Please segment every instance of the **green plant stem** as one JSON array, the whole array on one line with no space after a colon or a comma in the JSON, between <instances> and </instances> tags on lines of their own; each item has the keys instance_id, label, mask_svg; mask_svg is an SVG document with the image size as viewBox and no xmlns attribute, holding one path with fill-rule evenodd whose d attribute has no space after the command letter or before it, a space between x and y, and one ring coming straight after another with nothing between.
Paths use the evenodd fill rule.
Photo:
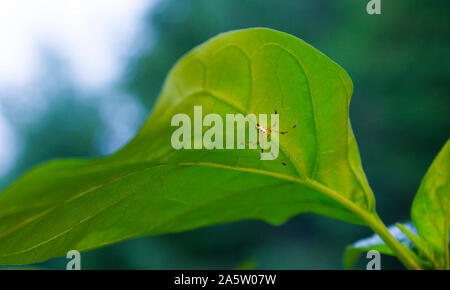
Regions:
<instances>
[{"instance_id":1,"label":"green plant stem","mask_svg":"<svg viewBox=\"0 0 450 290\"><path fill-rule=\"evenodd\" d=\"M379 235L382 240L389 246L396 256L402 263L407 269L420 270L422 269L417 263L411 255L406 251L405 252L404 246L393 237L385 225L377 215L368 215L365 219L369 226L375 233Z\"/></svg>"},{"instance_id":2,"label":"green plant stem","mask_svg":"<svg viewBox=\"0 0 450 290\"><path fill-rule=\"evenodd\" d=\"M381 220L376 213L369 212L361 208L357 205L351 201L343 197L333 190L315 181L308 180L308 184L313 188L321 191L327 194L327 195L343 205L344 206L362 219L368 227L370 227L386 244L395 254L396 256L407 269L420 270L422 269L417 263L411 255L404 248L404 246L393 237L385 225Z\"/></svg>"}]
</instances>

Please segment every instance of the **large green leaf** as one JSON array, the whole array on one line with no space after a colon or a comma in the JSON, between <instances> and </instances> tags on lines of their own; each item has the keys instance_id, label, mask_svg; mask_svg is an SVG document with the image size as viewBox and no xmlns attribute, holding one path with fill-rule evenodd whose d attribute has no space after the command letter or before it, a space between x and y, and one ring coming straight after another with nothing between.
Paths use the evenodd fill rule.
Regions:
<instances>
[{"instance_id":1,"label":"large green leaf","mask_svg":"<svg viewBox=\"0 0 450 290\"><path fill-rule=\"evenodd\" d=\"M433 162L422 182L413 202L411 213L412 219L417 229L420 239L426 243L432 250L432 254L430 258L435 267L441 269L450 269L449 250L449 228L450 206L450 177L449 173L450 163L450 140L448 140L444 147Z\"/></svg>"},{"instance_id":2,"label":"large green leaf","mask_svg":"<svg viewBox=\"0 0 450 290\"><path fill-rule=\"evenodd\" d=\"M215 224L247 219L260 219L277 225L300 213L314 213L354 223L364 224L361 213L370 215L374 210L374 199L363 172L356 143L349 123L348 112L352 88L351 80L343 69L317 50L295 37L272 30L259 28L231 32L219 35L196 48L183 57L170 72L152 114L134 139L120 151L108 157L92 160L66 160L54 161L31 170L0 195L0 264L34 263L65 254L70 249L84 251L138 236L177 232ZM268 113L278 110L282 129L297 123L297 128L287 135L280 136L280 159L288 163L285 167L276 161L260 161L258 150L173 150L170 141L174 128L170 126L172 116L177 113L192 115L194 105L203 105L203 114Z\"/></svg>"}]
</instances>

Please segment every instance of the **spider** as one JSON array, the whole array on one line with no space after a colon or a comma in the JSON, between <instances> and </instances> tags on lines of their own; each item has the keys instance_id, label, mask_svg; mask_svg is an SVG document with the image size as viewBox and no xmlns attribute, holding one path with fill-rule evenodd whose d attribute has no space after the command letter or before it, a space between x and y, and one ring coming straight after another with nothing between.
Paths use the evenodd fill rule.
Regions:
<instances>
[{"instance_id":1,"label":"spider","mask_svg":"<svg viewBox=\"0 0 450 290\"><path fill-rule=\"evenodd\" d=\"M255 127L258 133L259 134L263 135L267 138L269 138L272 132L277 132L269 127L265 127L257 123ZM278 133L283 135L288 133L297 127L295 123L291 128L286 131L281 131ZM280 161L279 159L274 156L273 152L270 152L272 156L275 159L280 163L283 165L287 165L287 163L285 162ZM265 152L264 151L263 147L262 149L261 147L261 153ZM260 143L258 140L256 144L259 145ZM275 114L278 114L277 111L278 110L275 110Z\"/></svg>"},{"instance_id":2,"label":"spider","mask_svg":"<svg viewBox=\"0 0 450 290\"><path fill-rule=\"evenodd\" d=\"M270 137L271 133L272 133L272 129L269 127L267 127L267 128L263 126L258 124L256 124L256 130L257 130L259 134L265 135L267 138ZM278 133L283 135L288 133L297 127L295 123L289 130L285 131L281 131ZM275 114L278 114L277 111L278 110L275 110Z\"/></svg>"}]
</instances>

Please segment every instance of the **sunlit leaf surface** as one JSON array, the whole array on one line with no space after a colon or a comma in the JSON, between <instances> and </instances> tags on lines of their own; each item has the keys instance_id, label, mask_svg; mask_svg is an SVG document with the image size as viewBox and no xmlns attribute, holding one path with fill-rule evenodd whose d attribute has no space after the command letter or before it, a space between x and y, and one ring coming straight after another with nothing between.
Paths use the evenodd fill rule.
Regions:
<instances>
[{"instance_id":1,"label":"sunlit leaf surface","mask_svg":"<svg viewBox=\"0 0 450 290\"><path fill-rule=\"evenodd\" d=\"M433 250L432 262L439 268L444 269L450 269L449 252L449 234L450 200L450 141L448 141L444 147L433 162L422 182L414 200L411 213L412 218L420 238L426 242Z\"/></svg>"}]
</instances>

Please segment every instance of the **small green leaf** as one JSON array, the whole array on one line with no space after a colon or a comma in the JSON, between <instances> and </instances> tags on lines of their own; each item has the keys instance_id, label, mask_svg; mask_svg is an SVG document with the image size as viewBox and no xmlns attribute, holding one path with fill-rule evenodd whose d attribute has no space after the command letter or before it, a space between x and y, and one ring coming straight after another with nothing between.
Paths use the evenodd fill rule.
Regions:
<instances>
[{"instance_id":1,"label":"small green leaf","mask_svg":"<svg viewBox=\"0 0 450 290\"><path fill-rule=\"evenodd\" d=\"M437 266L435 263L433 266L433 261L434 261L432 249L418 236L414 226L412 225L407 225L411 228L414 228L414 233L411 232L408 228L403 225L398 223L397 226L408 238L414 246L415 249L418 254L421 258L421 263L424 268L432 268L432 267L436 268Z\"/></svg>"},{"instance_id":2,"label":"small green leaf","mask_svg":"<svg viewBox=\"0 0 450 290\"><path fill-rule=\"evenodd\" d=\"M376 233L368 238L362 239L348 246L347 247L344 254L344 267L351 270L359 258L362 253L367 252L371 250L376 250L383 254L394 256L394 253L384 242ZM410 239L401 231L397 225L392 225L388 227L388 230L393 237L403 245L404 245L406 250L415 258L416 262L421 263L421 260L410 250L413 249L413 245ZM414 225L411 223L407 223L403 226L411 232L416 232Z\"/></svg>"},{"instance_id":3,"label":"small green leaf","mask_svg":"<svg viewBox=\"0 0 450 290\"><path fill-rule=\"evenodd\" d=\"M244 261L235 267L234 270L254 270L257 266L258 263L253 259L249 259Z\"/></svg>"},{"instance_id":4,"label":"small green leaf","mask_svg":"<svg viewBox=\"0 0 450 290\"><path fill-rule=\"evenodd\" d=\"M0 264L29 264L64 255L71 249L85 251L139 236L179 232L210 225L247 219L257 219L279 224L296 215L303 213L313 213L365 225L365 218L374 214L374 199L361 166L357 145L350 125L348 113L352 87L351 79L342 68L308 44L290 35L269 29L258 28L224 33L197 47L179 60L169 73L154 110L135 138L118 152L108 157L91 160L64 160L47 163L28 172L0 195ZM175 150L171 145L171 136L176 128L171 126L171 118L178 113L185 113L192 117L194 104L203 106L203 114L216 113L223 117L227 114L254 114L279 112L281 129L287 129L296 123L298 127L289 134L280 136L280 159L287 162L286 167L275 161L260 161L258 150Z\"/></svg>"},{"instance_id":5,"label":"small green leaf","mask_svg":"<svg viewBox=\"0 0 450 290\"><path fill-rule=\"evenodd\" d=\"M411 215L419 235L432 249L434 254L432 262L439 269L450 269L449 252L449 227L450 205L450 179L449 175L450 159L450 140L448 140L444 147L433 162L425 176L416 195L412 206Z\"/></svg>"}]
</instances>

